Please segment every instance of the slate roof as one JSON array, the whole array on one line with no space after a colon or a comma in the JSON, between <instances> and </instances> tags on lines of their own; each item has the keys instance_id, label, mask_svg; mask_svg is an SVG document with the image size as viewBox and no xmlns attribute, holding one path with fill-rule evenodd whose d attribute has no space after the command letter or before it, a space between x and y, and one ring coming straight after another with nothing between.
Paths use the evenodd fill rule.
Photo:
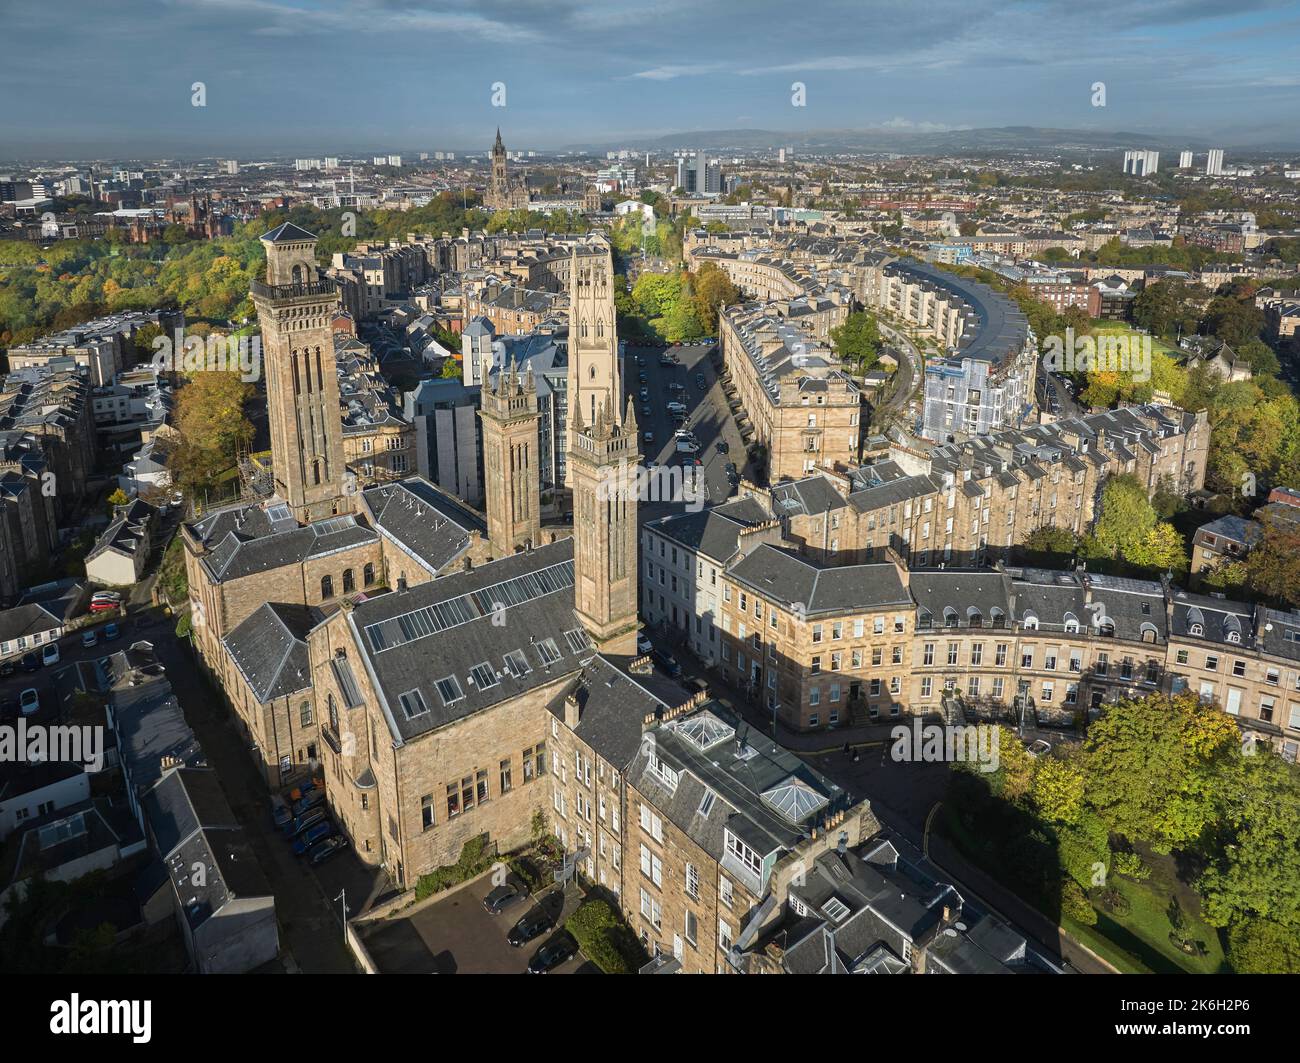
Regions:
<instances>
[{"instance_id":1,"label":"slate roof","mask_svg":"<svg viewBox=\"0 0 1300 1063\"><path fill-rule=\"evenodd\" d=\"M910 606L911 600L893 563L873 563L826 568L792 552L763 543L730 568L727 575L766 597L788 607L801 605L806 615L866 609L897 604Z\"/></svg>"},{"instance_id":2,"label":"slate roof","mask_svg":"<svg viewBox=\"0 0 1300 1063\"><path fill-rule=\"evenodd\" d=\"M572 538L525 553L510 555L466 572L459 572L401 591L360 602L347 617L377 690L395 742L404 742L530 690L553 683L578 670L595 652L574 612ZM459 695L445 700L438 688L438 681L453 678ZM512 669L505 655L521 654L521 669ZM504 623L494 623L497 602L505 604ZM482 679L472 678L478 665L487 667ZM552 661L546 659L547 640L553 640ZM403 695L413 710L413 714L402 707ZM575 632L572 644L565 632Z\"/></svg>"},{"instance_id":3,"label":"slate roof","mask_svg":"<svg viewBox=\"0 0 1300 1063\"><path fill-rule=\"evenodd\" d=\"M777 515L784 516L795 513L818 514L846 508L848 503L825 476L816 475L800 480L776 485L771 489Z\"/></svg>"},{"instance_id":4,"label":"slate roof","mask_svg":"<svg viewBox=\"0 0 1300 1063\"><path fill-rule=\"evenodd\" d=\"M468 550L472 531L486 535L486 526L481 517L421 477L412 477L401 481L370 488L363 492L364 503L381 535L395 543L431 573L438 574Z\"/></svg>"},{"instance_id":5,"label":"slate roof","mask_svg":"<svg viewBox=\"0 0 1300 1063\"><path fill-rule=\"evenodd\" d=\"M287 506L277 510L274 504L229 507L209 513L190 527L209 549L200 560L216 583L257 574L377 540L378 536L375 530L357 521L355 515L340 515L302 526L287 515Z\"/></svg>"},{"instance_id":6,"label":"slate roof","mask_svg":"<svg viewBox=\"0 0 1300 1063\"><path fill-rule=\"evenodd\" d=\"M274 243L286 243L318 240L315 235L300 227L290 222L286 222L261 236L259 240Z\"/></svg>"},{"instance_id":7,"label":"slate roof","mask_svg":"<svg viewBox=\"0 0 1300 1063\"><path fill-rule=\"evenodd\" d=\"M258 702L263 704L313 686L306 640L308 633L323 617L318 609L285 603L263 603L222 640Z\"/></svg>"},{"instance_id":8,"label":"slate roof","mask_svg":"<svg viewBox=\"0 0 1300 1063\"><path fill-rule=\"evenodd\" d=\"M141 801L185 917L191 929L197 929L234 900L255 897L271 900L272 890L223 793L214 770L170 770ZM237 920L228 928L233 935L242 931ZM204 874L198 877L194 869L202 867Z\"/></svg>"},{"instance_id":9,"label":"slate roof","mask_svg":"<svg viewBox=\"0 0 1300 1063\"><path fill-rule=\"evenodd\" d=\"M695 512L687 512L669 516L647 523L647 527L693 552L699 553L719 563L726 562L736 551L740 534L743 530L771 519L761 504L751 496L718 506L710 506Z\"/></svg>"},{"instance_id":10,"label":"slate roof","mask_svg":"<svg viewBox=\"0 0 1300 1063\"><path fill-rule=\"evenodd\" d=\"M1178 590L1172 594L1172 634L1180 637L1197 638L1225 645L1253 646L1254 642L1253 629L1254 605ZM1203 634L1193 635L1191 629L1195 625L1200 625ZM1229 635L1235 632L1240 641L1229 643Z\"/></svg>"},{"instance_id":11,"label":"slate roof","mask_svg":"<svg viewBox=\"0 0 1300 1063\"><path fill-rule=\"evenodd\" d=\"M596 655L582 665L581 670L548 705L548 710L563 721L568 695L576 695L579 705L579 722L573 733L606 761L622 771L629 765L640 747L644 720L649 715L686 701L687 693L683 690L679 699L670 704L642 685L636 676L627 674L602 655Z\"/></svg>"},{"instance_id":12,"label":"slate roof","mask_svg":"<svg viewBox=\"0 0 1300 1063\"><path fill-rule=\"evenodd\" d=\"M0 642L12 642L21 637L30 637L38 633L45 633L64 626L65 621L51 613L45 606L35 603L27 603L0 611Z\"/></svg>"},{"instance_id":13,"label":"slate roof","mask_svg":"<svg viewBox=\"0 0 1300 1063\"><path fill-rule=\"evenodd\" d=\"M117 511L113 520L86 555L85 560L90 560L109 550L133 558L146 540L149 526L156 518L157 512L155 507L138 498Z\"/></svg>"},{"instance_id":14,"label":"slate roof","mask_svg":"<svg viewBox=\"0 0 1300 1063\"><path fill-rule=\"evenodd\" d=\"M997 610L1008 619L1011 614L1009 587L1004 576L999 572L955 570L918 570L911 573L909 587L911 594L917 605L917 629L924 629L924 616L928 613L932 618L932 628L946 627L945 609L955 609L959 627L968 625L973 615L971 609L977 610L983 626L991 626Z\"/></svg>"},{"instance_id":15,"label":"slate roof","mask_svg":"<svg viewBox=\"0 0 1300 1063\"><path fill-rule=\"evenodd\" d=\"M627 779L656 809L755 893L761 893L763 884L735 861L725 848L725 832L731 832L762 857L792 848L827 816L852 804L851 796L785 748L774 745L771 739L751 730L745 722L717 702L707 702L694 711L650 728L626 772ZM762 795L794 779L807 788L822 802L812 814L796 822L783 815ZM686 735L693 722L708 713L733 734L702 750ZM673 783L650 763L650 752L677 777ZM713 794L712 802L705 801L707 791Z\"/></svg>"}]
</instances>

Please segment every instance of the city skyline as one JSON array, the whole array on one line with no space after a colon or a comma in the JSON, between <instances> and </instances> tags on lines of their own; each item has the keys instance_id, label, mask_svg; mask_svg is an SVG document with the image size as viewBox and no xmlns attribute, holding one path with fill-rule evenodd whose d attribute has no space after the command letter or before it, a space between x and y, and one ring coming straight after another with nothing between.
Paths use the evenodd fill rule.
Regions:
<instances>
[{"instance_id":1,"label":"city skyline","mask_svg":"<svg viewBox=\"0 0 1300 1063\"><path fill-rule=\"evenodd\" d=\"M443 2L290 3L279 0L181 0L161 7L130 3L108 10L78 2L65 5L59 35L60 77L49 79L48 13L19 8L7 17L13 49L0 86L28 105L7 119L3 139L16 157L127 154L223 154L400 148L487 149L487 130L501 124L520 148L598 147L698 130L765 129L796 135L821 130L877 130L894 135L1017 125L1099 132L1122 131L1220 141L1230 148L1292 146L1299 82L1286 44L1300 25L1300 5L1249 1L1226 15L1199 0L1172 0L1139 10L1108 2L1083 9L1053 2L1010 14L987 5L938 3L898 21L880 4L831 3L805 24L774 3L714 5L705 12L675 0L650 5L487 2L468 13ZM130 43L140 59L123 80L113 42ZM497 83L504 83L505 107L492 106ZM193 106L194 83L203 83L204 107ZM802 83L804 106L792 106L795 82ZM1095 106L1097 82L1105 84L1105 107ZM44 86L37 96L23 90L35 80Z\"/></svg>"}]
</instances>

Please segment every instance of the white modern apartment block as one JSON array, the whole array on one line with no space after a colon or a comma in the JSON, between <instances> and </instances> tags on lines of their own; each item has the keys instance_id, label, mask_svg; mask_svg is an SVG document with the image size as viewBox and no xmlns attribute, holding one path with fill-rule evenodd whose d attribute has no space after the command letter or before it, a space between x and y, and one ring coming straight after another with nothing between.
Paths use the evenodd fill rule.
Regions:
<instances>
[{"instance_id":1,"label":"white modern apartment block","mask_svg":"<svg viewBox=\"0 0 1300 1063\"><path fill-rule=\"evenodd\" d=\"M1180 153L1179 162L1179 168L1186 169L1191 168L1193 164L1193 152L1185 150Z\"/></svg>"},{"instance_id":2,"label":"white modern apartment block","mask_svg":"<svg viewBox=\"0 0 1300 1063\"><path fill-rule=\"evenodd\" d=\"M1224 149L1212 149L1208 151L1205 173L1208 176L1214 176L1221 175L1223 171Z\"/></svg>"},{"instance_id":3,"label":"white modern apartment block","mask_svg":"<svg viewBox=\"0 0 1300 1063\"><path fill-rule=\"evenodd\" d=\"M1137 176L1151 176L1158 172L1159 152L1148 150L1129 150L1124 153L1123 172Z\"/></svg>"}]
</instances>

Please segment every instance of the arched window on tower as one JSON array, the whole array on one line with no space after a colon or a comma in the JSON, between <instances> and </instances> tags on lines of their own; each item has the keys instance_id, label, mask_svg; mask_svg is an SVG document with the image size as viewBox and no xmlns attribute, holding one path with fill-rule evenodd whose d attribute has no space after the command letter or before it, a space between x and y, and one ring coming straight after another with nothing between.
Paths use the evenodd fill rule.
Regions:
<instances>
[{"instance_id":1,"label":"arched window on tower","mask_svg":"<svg viewBox=\"0 0 1300 1063\"><path fill-rule=\"evenodd\" d=\"M300 285L303 280L303 271L301 265L294 265L292 269L292 281L294 285Z\"/></svg>"},{"instance_id":2,"label":"arched window on tower","mask_svg":"<svg viewBox=\"0 0 1300 1063\"><path fill-rule=\"evenodd\" d=\"M363 573L363 580L366 587L372 586L375 581L375 569L373 563L368 563L364 566Z\"/></svg>"},{"instance_id":3,"label":"arched window on tower","mask_svg":"<svg viewBox=\"0 0 1300 1063\"><path fill-rule=\"evenodd\" d=\"M321 596L323 600L330 600L334 595L332 577L327 574L321 578Z\"/></svg>"},{"instance_id":4,"label":"arched window on tower","mask_svg":"<svg viewBox=\"0 0 1300 1063\"><path fill-rule=\"evenodd\" d=\"M346 594L352 593L355 589L355 582L353 570L350 568L344 570L342 579L343 593Z\"/></svg>"}]
</instances>

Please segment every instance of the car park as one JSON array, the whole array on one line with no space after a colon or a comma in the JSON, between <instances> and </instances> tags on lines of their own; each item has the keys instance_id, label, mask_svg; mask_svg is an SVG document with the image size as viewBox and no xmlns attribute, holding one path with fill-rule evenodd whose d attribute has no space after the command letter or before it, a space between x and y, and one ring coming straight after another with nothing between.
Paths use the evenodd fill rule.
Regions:
<instances>
[{"instance_id":1,"label":"car park","mask_svg":"<svg viewBox=\"0 0 1300 1063\"><path fill-rule=\"evenodd\" d=\"M99 633L97 629L90 628L83 631L81 643L83 647L93 647L98 643Z\"/></svg>"},{"instance_id":2,"label":"car park","mask_svg":"<svg viewBox=\"0 0 1300 1063\"><path fill-rule=\"evenodd\" d=\"M42 664L45 666L56 664L60 661L60 653L57 643L51 642L45 645L42 651Z\"/></svg>"},{"instance_id":3,"label":"car park","mask_svg":"<svg viewBox=\"0 0 1300 1063\"><path fill-rule=\"evenodd\" d=\"M22 715L29 716L37 712L40 706L39 692L34 688L26 688L20 695L19 703Z\"/></svg>"},{"instance_id":4,"label":"car park","mask_svg":"<svg viewBox=\"0 0 1300 1063\"><path fill-rule=\"evenodd\" d=\"M346 848L348 843L345 838L336 834L316 844L308 853L308 861L313 866L317 866L342 853Z\"/></svg>"},{"instance_id":5,"label":"car park","mask_svg":"<svg viewBox=\"0 0 1300 1063\"><path fill-rule=\"evenodd\" d=\"M332 821L327 818L315 824L304 831L293 841L291 848L295 855L303 855L316 844L335 834L335 827Z\"/></svg>"},{"instance_id":6,"label":"car park","mask_svg":"<svg viewBox=\"0 0 1300 1063\"><path fill-rule=\"evenodd\" d=\"M577 954L578 949L576 941L566 932L562 932L538 949L528 964L527 973L534 974L542 974L547 973L570 959Z\"/></svg>"},{"instance_id":7,"label":"car park","mask_svg":"<svg viewBox=\"0 0 1300 1063\"><path fill-rule=\"evenodd\" d=\"M518 888L511 884L506 883L494 887L485 897L483 903L486 911L494 915L499 915L507 908L522 900L525 896Z\"/></svg>"},{"instance_id":8,"label":"car park","mask_svg":"<svg viewBox=\"0 0 1300 1063\"><path fill-rule=\"evenodd\" d=\"M513 946L519 947L536 938L550 928L552 924L550 916L540 908L534 908L527 913L512 927L507 936L507 942Z\"/></svg>"}]
</instances>

